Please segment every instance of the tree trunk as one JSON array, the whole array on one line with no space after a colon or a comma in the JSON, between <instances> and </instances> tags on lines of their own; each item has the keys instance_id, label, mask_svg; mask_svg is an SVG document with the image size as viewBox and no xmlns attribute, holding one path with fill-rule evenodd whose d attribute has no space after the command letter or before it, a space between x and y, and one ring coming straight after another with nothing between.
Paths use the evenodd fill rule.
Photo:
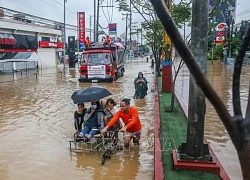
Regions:
<instances>
[{"instance_id":1,"label":"tree trunk","mask_svg":"<svg viewBox=\"0 0 250 180\"><path fill-rule=\"evenodd\" d=\"M248 137L248 142L246 142L242 148L237 147L240 145L236 145L237 143L238 142L234 142L236 148L240 163L242 172L243 179L245 180L249 180L250 178L249 168L250 156L250 137Z\"/></svg>"},{"instance_id":2,"label":"tree trunk","mask_svg":"<svg viewBox=\"0 0 250 180\"><path fill-rule=\"evenodd\" d=\"M166 31L168 33L180 55L183 59L190 71L196 82L202 90L203 92L214 107L218 115L226 128L233 143L237 151L242 170L243 180L250 180L249 166L250 168L250 120L247 116L243 121L242 117L236 117L232 118L223 102L207 79L202 73L197 63L195 62L194 57L183 40L168 11L167 10L165 5L162 0L150 0L156 11L159 18L163 24ZM236 59L244 57L245 53L244 44L247 45L249 44L250 36L250 27L245 36L239 52ZM243 57L237 57L241 55Z\"/></svg>"}]
</instances>

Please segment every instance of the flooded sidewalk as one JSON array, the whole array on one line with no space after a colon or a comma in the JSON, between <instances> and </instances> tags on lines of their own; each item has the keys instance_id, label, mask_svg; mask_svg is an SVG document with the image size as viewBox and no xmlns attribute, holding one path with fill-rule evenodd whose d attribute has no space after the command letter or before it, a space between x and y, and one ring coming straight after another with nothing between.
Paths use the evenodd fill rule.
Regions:
<instances>
[{"instance_id":1,"label":"flooded sidewalk","mask_svg":"<svg viewBox=\"0 0 250 180\"><path fill-rule=\"evenodd\" d=\"M224 126L210 102L206 99L206 103L205 130L205 137L210 144L213 150L229 177L234 180L241 180L242 178L240 166L236 150ZM233 114L232 99L232 85L233 65L224 65L214 60L214 65L208 62L207 69L207 77L210 82L227 107L230 113ZM190 74L188 68L184 65L179 74L176 81L176 91L186 109L188 109L189 85L189 78ZM242 110L245 114L246 105L248 97L248 90L250 70L250 66L245 64L242 69L241 82L240 81L241 89L240 93L241 95ZM175 63L178 67L179 60Z\"/></svg>"},{"instance_id":2,"label":"flooded sidewalk","mask_svg":"<svg viewBox=\"0 0 250 180\"><path fill-rule=\"evenodd\" d=\"M0 158L0 179L8 180L23 179L29 180L38 179L87 179L109 180L118 179L139 179L149 180L153 179L153 162L154 158L153 145L154 117L154 92L151 92L154 86L152 70L149 67L149 63L143 60L126 62L125 71L125 76L121 78L115 83L98 83L106 88L112 93L112 97L117 102L126 97L131 99L131 104L138 108L139 114L143 127L140 146L131 146L130 151L121 151L113 153L110 160L107 161L104 166L101 166L102 153L96 154L87 152L79 153L70 153L68 140L72 140L74 132L74 122L73 117L76 107L70 97L75 90L97 84L87 83L79 83L78 80L79 75L77 71L67 69L65 77L61 75L61 69L56 68L44 69L42 73L40 72L37 79L33 76L12 82L0 83L0 104L1 108L0 115L0 141L1 145ZM142 71L149 82L149 88L147 97L142 100L133 100L134 90L133 80L137 75L138 71ZM0 82L9 81L12 75L0 75ZM16 79L21 79L18 74ZM35 72L29 72L30 75ZM85 104L89 107L89 103Z\"/></svg>"}]
</instances>

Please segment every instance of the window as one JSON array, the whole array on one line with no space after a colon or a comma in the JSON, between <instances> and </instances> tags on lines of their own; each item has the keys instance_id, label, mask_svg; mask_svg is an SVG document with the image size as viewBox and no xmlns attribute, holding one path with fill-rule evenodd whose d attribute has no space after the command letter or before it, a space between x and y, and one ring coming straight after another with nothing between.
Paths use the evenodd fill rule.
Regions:
<instances>
[{"instance_id":1,"label":"window","mask_svg":"<svg viewBox=\"0 0 250 180\"><path fill-rule=\"evenodd\" d=\"M42 37L42 41L45 41L50 42L50 37Z\"/></svg>"},{"instance_id":2,"label":"window","mask_svg":"<svg viewBox=\"0 0 250 180\"><path fill-rule=\"evenodd\" d=\"M111 57L109 53L93 53L91 54L83 54L82 60L84 61L82 62L88 65L104 65L111 64Z\"/></svg>"}]
</instances>

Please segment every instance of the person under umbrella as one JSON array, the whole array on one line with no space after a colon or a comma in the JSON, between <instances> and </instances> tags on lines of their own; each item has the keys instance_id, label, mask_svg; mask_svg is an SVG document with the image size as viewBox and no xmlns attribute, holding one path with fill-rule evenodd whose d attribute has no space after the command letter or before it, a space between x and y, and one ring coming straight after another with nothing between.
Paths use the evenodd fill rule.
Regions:
<instances>
[{"instance_id":1,"label":"person under umbrella","mask_svg":"<svg viewBox=\"0 0 250 180\"><path fill-rule=\"evenodd\" d=\"M80 139L82 137L86 137L87 139L85 140L88 140L96 134L98 128L99 129L103 129L104 127L104 123L103 119L104 117L104 113L100 102L98 101L96 102L91 102L91 106L87 111L84 117L84 121L85 121L84 127L80 133L79 135Z\"/></svg>"}]
</instances>

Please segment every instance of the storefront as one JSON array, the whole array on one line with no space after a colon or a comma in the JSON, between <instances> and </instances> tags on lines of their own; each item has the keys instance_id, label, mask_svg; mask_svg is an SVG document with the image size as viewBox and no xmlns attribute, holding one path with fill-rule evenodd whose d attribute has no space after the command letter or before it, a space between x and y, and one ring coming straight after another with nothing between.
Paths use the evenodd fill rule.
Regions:
<instances>
[{"instance_id":1,"label":"storefront","mask_svg":"<svg viewBox=\"0 0 250 180\"><path fill-rule=\"evenodd\" d=\"M51 40L49 41L39 41L38 55L43 58L43 66L46 65L46 67L51 67L57 64L60 64L59 52L63 51L63 43L61 42L51 42Z\"/></svg>"},{"instance_id":2,"label":"storefront","mask_svg":"<svg viewBox=\"0 0 250 180\"><path fill-rule=\"evenodd\" d=\"M12 56L7 54L19 53L14 57L22 57L16 61L26 61L28 57L30 62L32 61L31 57L37 57L33 60L37 62L37 67L41 68L54 67L60 63L59 59L59 54L63 49L63 43L59 41L61 41L62 31L51 27L38 25L30 23L29 24L15 20L11 19L7 19L1 18L0 23L0 72L3 67L3 63L7 64L9 60L13 62L13 60L4 58ZM22 53L29 52L30 56L23 56ZM31 55L34 52L37 56Z\"/></svg>"}]
</instances>

